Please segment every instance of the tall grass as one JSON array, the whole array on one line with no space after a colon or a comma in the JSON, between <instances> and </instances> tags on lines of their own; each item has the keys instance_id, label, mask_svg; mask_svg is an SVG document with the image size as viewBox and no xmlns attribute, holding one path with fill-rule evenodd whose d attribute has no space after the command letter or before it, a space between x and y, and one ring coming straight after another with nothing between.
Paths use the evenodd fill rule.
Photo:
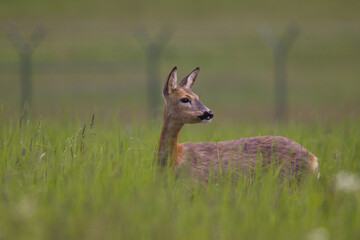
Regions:
<instances>
[{"instance_id":1,"label":"tall grass","mask_svg":"<svg viewBox=\"0 0 360 240\"><path fill-rule=\"evenodd\" d=\"M231 124L202 127L190 126L185 128L181 136L181 141L218 141L240 136L265 135L283 135L296 140L318 156L321 161L321 179L307 175L299 185L290 185L285 182L280 183L273 175L267 174L254 178L250 183L246 180L230 181L224 173L222 181L212 181L206 185L198 184L187 177L176 177L171 169L160 171L154 163L154 152L160 129L159 123L120 125L115 123L101 124L70 122L59 124L54 121L46 120L16 122L2 119L0 126L0 239L211 239L360 239L360 193L356 185L351 191L336 186L336 175L341 171L347 174L360 174L360 134L359 121L347 121L340 124L284 125L239 125ZM356 178L351 184L359 184Z\"/></svg>"}]
</instances>

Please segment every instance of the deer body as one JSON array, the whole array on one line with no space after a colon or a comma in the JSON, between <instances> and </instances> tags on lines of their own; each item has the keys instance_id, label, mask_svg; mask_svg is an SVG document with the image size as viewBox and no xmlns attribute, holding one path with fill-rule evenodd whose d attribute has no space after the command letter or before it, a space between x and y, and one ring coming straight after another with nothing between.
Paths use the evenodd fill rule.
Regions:
<instances>
[{"instance_id":1,"label":"deer body","mask_svg":"<svg viewBox=\"0 0 360 240\"><path fill-rule=\"evenodd\" d=\"M189 123L209 122L214 115L209 109L200 102L198 96L190 90L196 78L199 68L197 68L177 84L176 67L170 73L163 90L163 94L165 101L165 108L164 113L163 126L158 145L158 162L162 165L166 165L169 158L174 168L181 169L186 168L186 170L193 174L196 178L207 181L210 173L215 177L220 172L233 172L237 174L245 173L254 169L256 164L260 164L262 168L273 166L280 167L280 176L293 175L297 176L306 171L316 171L318 164L317 159L314 155L299 144L292 140L281 136L265 136L259 137L239 138L232 140L217 142L192 142L178 143L178 136L184 124Z\"/></svg>"}]
</instances>

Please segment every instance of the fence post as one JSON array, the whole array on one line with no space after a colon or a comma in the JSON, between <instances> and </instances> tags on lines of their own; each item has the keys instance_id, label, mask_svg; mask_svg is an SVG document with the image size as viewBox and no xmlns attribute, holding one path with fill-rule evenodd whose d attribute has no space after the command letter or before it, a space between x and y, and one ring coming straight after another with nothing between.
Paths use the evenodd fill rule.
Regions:
<instances>
[{"instance_id":1,"label":"fence post","mask_svg":"<svg viewBox=\"0 0 360 240\"><path fill-rule=\"evenodd\" d=\"M148 114L151 115L158 113L160 102L160 98L161 86L160 82L159 82L161 78L160 73L160 58L163 50L170 39L172 35L172 30L168 27L163 27L158 33L155 37L151 38L148 33L143 27L140 27L133 32L135 36L143 47L145 51L146 57L147 81L147 90L148 110Z\"/></svg>"},{"instance_id":2,"label":"fence post","mask_svg":"<svg viewBox=\"0 0 360 240\"><path fill-rule=\"evenodd\" d=\"M29 39L27 40L21 35L19 31L14 24L9 24L7 27L7 35L9 39L15 47L18 52L20 60L19 69L20 73L21 97L20 108L21 106L21 112L23 116L27 116L29 112L31 107L32 93L32 57L33 53L36 48L40 43L46 33L45 28L41 25L37 25L34 30Z\"/></svg>"},{"instance_id":3,"label":"fence post","mask_svg":"<svg viewBox=\"0 0 360 240\"><path fill-rule=\"evenodd\" d=\"M290 24L284 33L280 38L276 38L271 30L268 26L264 27L259 31L268 46L273 53L274 59L274 88L275 108L274 115L275 119L282 121L286 121L288 117L288 101L287 78L287 65L286 67L288 53L290 49L293 45L300 32L298 26L294 24Z\"/></svg>"}]
</instances>

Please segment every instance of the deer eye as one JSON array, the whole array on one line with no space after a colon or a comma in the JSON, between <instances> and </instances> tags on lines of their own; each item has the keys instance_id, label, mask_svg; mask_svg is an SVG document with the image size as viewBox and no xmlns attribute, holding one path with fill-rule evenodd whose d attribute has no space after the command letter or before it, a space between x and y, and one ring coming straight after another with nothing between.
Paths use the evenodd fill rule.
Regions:
<instances>
[{"instance_id":1,"label":"deer eye","mask_svg":"<svg viewBox=\"0 0 360 240\"><path fill-rule=\"evenodd\" d=\"M182 98L181 101L182 103L186 103L190 102L189 98Z\"/></svg>"}]
</instances>

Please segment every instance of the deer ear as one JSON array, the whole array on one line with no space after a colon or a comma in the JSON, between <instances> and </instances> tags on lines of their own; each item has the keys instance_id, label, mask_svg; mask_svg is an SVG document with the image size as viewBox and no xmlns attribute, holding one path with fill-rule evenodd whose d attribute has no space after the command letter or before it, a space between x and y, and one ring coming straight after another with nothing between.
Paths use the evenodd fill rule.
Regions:
<instances>
[{"instance_id":1,"label":"deer ear","mask_svg":"<svg viewBox=\"0 0 360 240\"><path fill-rule=\"evenodd\" d=\"M166 96L172 93L177 87L177 67L175 66L170 73L164 86L163 91L163 96Z\"/></svg>"},{"instance_id":2,"label":"deer ear","mask_svg":"<svg viewBox=\"0 0 360 240\"><path fill-rule=\"evenodd\" d=\"M197 68L196 68L188 75L183 79L181 81L179 85L183 87L188 89L192 88L193 85L200 69L198 66Z\"/></svg>"}]
</instances>

